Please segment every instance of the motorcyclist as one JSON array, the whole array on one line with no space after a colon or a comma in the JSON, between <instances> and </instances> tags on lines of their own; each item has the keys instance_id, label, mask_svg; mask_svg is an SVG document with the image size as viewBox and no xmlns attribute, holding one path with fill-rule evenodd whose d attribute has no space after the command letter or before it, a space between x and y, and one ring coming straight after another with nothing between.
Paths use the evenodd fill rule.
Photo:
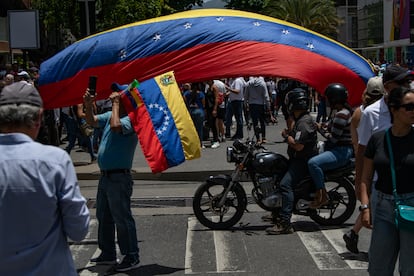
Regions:
<instances>
[{"instance_id":1,"label":"motorcyclist","mask_svg":"<svg viewBox=\"0 0 414 276\"><path fill-rule=\"evenodd\" d=\"M309 159L317 154L317 130L313 119L308 111L310 99L309 95L303 88L295 88L286 94L285 103L288 111L292 116L294 120L294 125L291 131L286 130L282 131L282 135L286 140L288 144L287 153L290 159L288 170L280 182L280 189L282 196L282 207L279 214L271 214L274 216L273 221L276 224L274 226L266 229L266 233L275 235L282 234L289 234L295 232L290 222L292 214L294 199L293 189L304 177L308 175L308 168L307 163ZM276 220L275 216L279 217Z\"/></svg>"},{"instance_id":2,"label":"motorcyclist","mask_svg":"<svg viewBox=\"0 0 414 276\"><path fill-rule=\"evenodd\" d=\"M352 108L347 104L348 94L347 90L341 83L332 83L326 88L325 93L329 106L336 111L335 116L329 121L327 125L323 124L317 124L319 129L320 129L324 132L324 136L328 139L325 143L324 152L310 159L308 163L309 172L312 178L316 188L316 192L314 201L310 203L310 208L316 209L328 203L329 199L325 188L324 171L338 168L346 165L353 156L353 151L350 127L352 114Z\"/></svg>"}]
</instances>

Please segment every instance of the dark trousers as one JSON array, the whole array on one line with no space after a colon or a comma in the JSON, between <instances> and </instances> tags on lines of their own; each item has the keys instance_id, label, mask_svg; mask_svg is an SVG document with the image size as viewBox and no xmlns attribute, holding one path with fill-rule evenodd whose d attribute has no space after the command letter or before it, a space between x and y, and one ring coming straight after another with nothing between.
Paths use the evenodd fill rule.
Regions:
<instances>
[{"instance_id":1,"label":"dark trousers","mask_svg":"<svg viewBox=\"0 0 414 276\"><path fill-rule=\"evenodd\" d=\"M236 120L236 126L237 126L235 135L233 135L237 138L243 138L243 101L240 101L236 100L231 102L232 111Z\"/></svg>"},{"instance_id":2,"label":"dark trousers","mask_svg":"<svg viewBox=\"0 0 414 276\"><path fill-rule=\"evenodd\" d=\"M262 136L262 140L266 138L266 133L265 114L265 106L261 104L249 104L249 109L253 124L253 126L254 130L260 121L261 132ZM260 135L255 131L257 140L258 139L260 139Z\"/></svg>"},{"instance_id":3,"label":"dark trousers","mask_svg":"<svg viewBox=\"0 0 414 276\"><path fill-rule=\"evenodd\" d=\"M122 255L129 255L139 259L139 253L135 221L131 212L131 200L133 181L130 174L126 173L116 173L109 175L102 175L99 181L97 196L97 205L96 214L98 221L98 245L103 254L108 258L116 258L115 237L115 229L116 229L118 244Z\"/></svg>"},{"instance_id":4,"label":"dark trousers","mask_svg":"<svg viewBox=\"0 0 414 276\"><path fill-rule=\"evenodd\" d=\"M279 214L280 217L283 221L290 222L292 214L294 201L294 195L293 190L298 184L302 179L309 175L308 171L307 160L290 159L289 167L288 170L282 179L280 183L280 187L282 196L282 208Z\"/></svg>"},{"instance_id":5,"label":"dark trousers","mask_svg":"<svg viewBox=\"0 0 414 276\"><path fill-rule=\"evenodd\" d=\"M212 110L207 110L207 119L208 125L211 130L213 134L213 142L218 142L218 133L216 125L216 116L215 118L212 114Z\"/></svg>"}]
</instances>

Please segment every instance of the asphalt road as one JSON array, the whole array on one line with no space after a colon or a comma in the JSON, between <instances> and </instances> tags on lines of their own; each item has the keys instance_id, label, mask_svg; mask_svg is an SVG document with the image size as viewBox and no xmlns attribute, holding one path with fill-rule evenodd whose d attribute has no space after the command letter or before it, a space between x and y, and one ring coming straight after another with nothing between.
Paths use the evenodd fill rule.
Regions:
<instances>
[{"instance_id":1,"label":"asphalt road","mask_svg":"<svg viewBox=\"0 0 414 276\"><path fill-rule=\"evenodd\" d=\"M80 275L250 275L367 275L367 250L369 245L370 231L365 229L361 232L359 246L361 253L356 255L347 252L341 237L352 225L357 213L344 225L335 227L322 227L311 221L307 216L293 216L295 233L290 235L272 236L266 234L264 230L272 225L259 219L266 213L253 203L248 205L249 212L244 214L238 225L228 231L213 231L201 225L194 217L191 206L193 193L200 182L182 181L135 181L133 197L133 213L136 221L141 259L141 267L126 273L114 273L110 266L95 266L88 262L90 258L99 254L97 247L97 225L93 201L97 183L93 180L80 182L82 194L91 199L90 204L92 217L89 236L82 243L70 245ZM242 184L248 192L250 183L246 182Z\"/></svg>"},{"instance_id":2,"label":"asphalt road","mask_svg":"<svg viewBox=\"0 0 414 276\"><path fill-rule=\"evenodd\" d=\"M99 254L97 247L97 224L94 205L99 169L96 163L88 165L88 154L78 149L72 151L71 156L77 171L82 193L88 199L92 217L89 235L84 241L78 244L71 244L71 248L79 275L238 275L367 275L367 253L371 231L365 229L361 231L359 239L360 254L350 254L345 248L342 236L353 224L358 211L344 225L328 228L317 225L307 217L293 215L295 233L290 235L272 236L266 234L264 230L271 225L261 221L260 217L266 213L253 203L248 205L249 212L244 214L238 225L227 231L213 231L202 226L195 218L191 207L193 195L198 185L210 175L232 171L233 165L225 162L225 149L232 144L228 140L217 149L208 148L209 143L205 142L207 148L202 149L202 157L196 160L188 161L179 166L169 169L161 174L151 174L140 149L136 150L133 168L134 173L133 212L136 221L141 259L141 267L127 273L114 273L110 266L95 266L88 262L90 258ZM270 150L285 154L287 145L281 141L280 132L286 124L282 122L277 125L269 125L267 137L269 142L265 146ZM249 182L244 182L243 186L249 186ZM247 188L245 192L250 193L251 188Z\"/></svg>"}]
</instances>

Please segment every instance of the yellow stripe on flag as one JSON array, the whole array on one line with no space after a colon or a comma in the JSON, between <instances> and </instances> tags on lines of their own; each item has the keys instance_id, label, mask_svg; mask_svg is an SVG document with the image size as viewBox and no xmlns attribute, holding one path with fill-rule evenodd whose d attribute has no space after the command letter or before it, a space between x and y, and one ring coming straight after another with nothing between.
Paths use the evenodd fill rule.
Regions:
<instances>
[{"instance_id":1,"label":"yellow stripe on flag","mask_svg":"<svg viewBox=\"0 0 414 276\"><path fill-rule=\"evenodd\" d=\"M172 115L180 137L184 152L185 159L189 160L201 157L200 140L192 119L188 111L175 78L173 71L171 71L155 77L154 79L157 83L164 97L170 111Z\"/></svg>"}]
</instances>

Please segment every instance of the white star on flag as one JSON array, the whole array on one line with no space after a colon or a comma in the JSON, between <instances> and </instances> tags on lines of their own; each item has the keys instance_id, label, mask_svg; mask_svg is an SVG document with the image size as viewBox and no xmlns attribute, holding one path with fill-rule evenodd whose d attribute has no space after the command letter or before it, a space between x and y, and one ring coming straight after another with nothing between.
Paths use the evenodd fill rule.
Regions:
<instances>
[{"instance_id":1,"label":"white star on flag","mask_svg":"<svg viewBox=\"0 0 414 276\"><path fill-rule=\"evenodd\" d=\"M185 29L188 29L192 27L192 24L190 23L186 23L184 26Z\"/></svg>"},{"instance_id":2,"label":"white star on flag","mask_svg":"<svg viewBox=\"0 0 414 276\"><path fill-rule=\"evenodd\" d=\"M120 58L122 59L126 58L127 54L125 49L122 49L119 54Z\"/></svg>"},{"instance_id":3,"label":"white star on flag","mask_svg":"<svg viewBox=\"0 0 414 276\"><path fill-rule=\"evenodd\" d=\"M218 22L220 22L224 21L224 18L222 17L218 17L216 18Z\"/></svg>"},{"instance_id":4,"label":"white star on flag","mask_svg":"<svg viewBox=\"0 0 414 276\"><path fill-rule=\"evenodd\" d=\"M161 126L158 128L156 130L157 135L161 135L165 132L166 132L170 123L170 117L167 110L161 105L157 103L152 103L148 105L149 110L150 109L154 109L158 111L163 113L163 120Z\"/></svg>"},{"instance_id":5,"label":"white star on flag","mask_svg":"<svg viewBox=\"0 0 414 276\"><path fill-rule=\"evenodd\" d=\"M308 48L313 49L315 48L313 44L312 43L308 43L307 46Z\"/></svg>"},{"instance_id":6,"label":"white star on flag","mask_svg":"<svg viewBox=\"0 0 414 276\"><path fill-rule=\"evenodd\" d=\"M257 21L253 23L253 25L258 27L259 26L261 25L259 21L258 23Z\"/></svg>"},{"instance_id":7,"label":"white star on flag","mask_svg":"<svg viewBox=\"0 0 414 276\"><path fill-rule=\"evenodd\" d=\"M289 30L284 29L283 28L282 33L286 35L287 34L289 34Z\"/></svg>"},{"instance_id":8,"label":"white star on flag","mask_svg":"<svg viewBox=\"0 0 414 276\"><path fill-rule=\"evenodd\" d=\"M158 33L154 35L153 40L156 41L160 40L161 38L161 34L158 34Z\"/></svg>"}]
</instances>

